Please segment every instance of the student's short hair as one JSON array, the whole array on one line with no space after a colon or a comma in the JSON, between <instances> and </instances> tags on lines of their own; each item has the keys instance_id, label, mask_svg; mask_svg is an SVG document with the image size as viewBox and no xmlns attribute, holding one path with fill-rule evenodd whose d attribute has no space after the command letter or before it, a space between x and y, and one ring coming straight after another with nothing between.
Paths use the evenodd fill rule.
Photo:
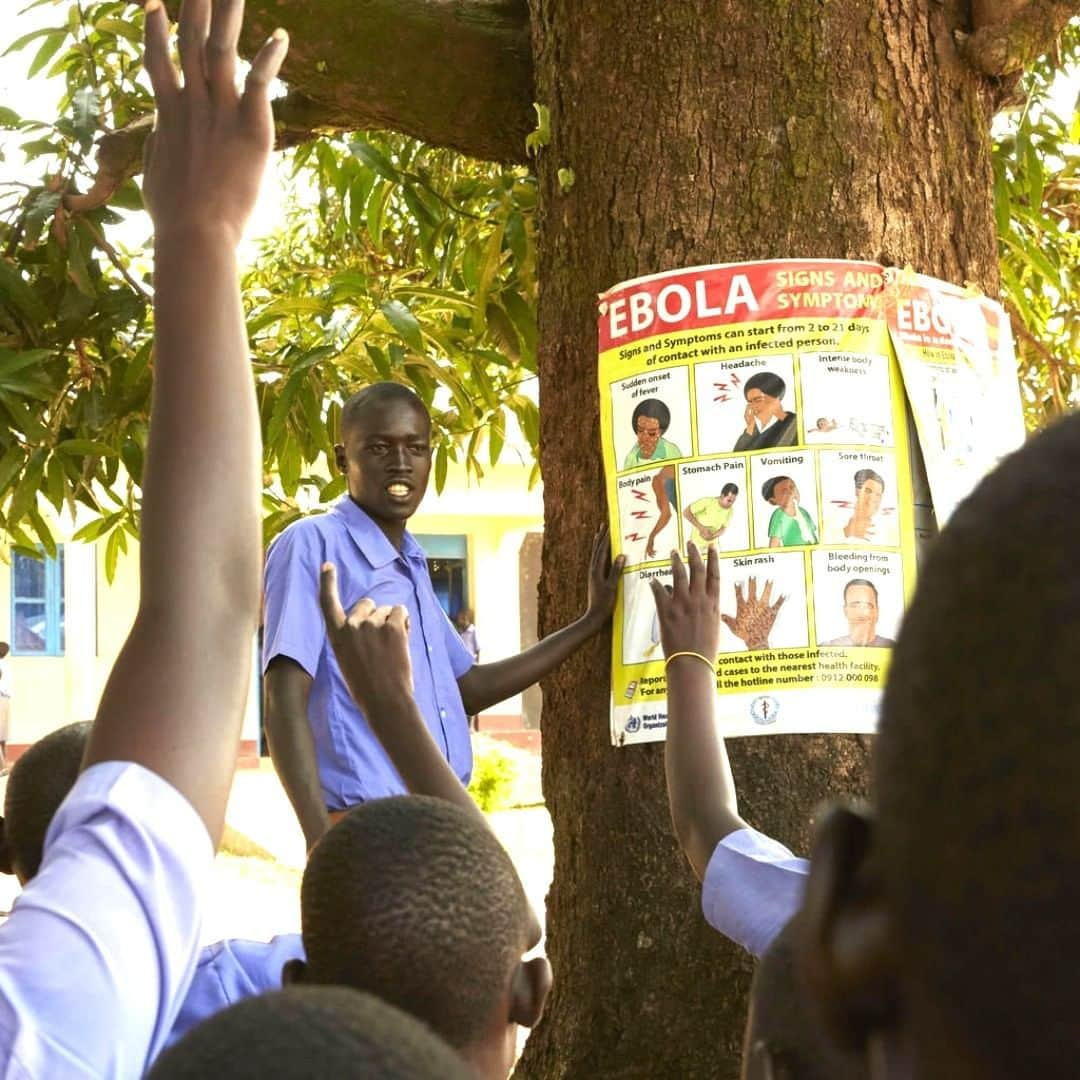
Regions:
<instances>
[{"instance_id":1,"label":"student's short hair","mask_svg":"<svg viewBox=\"0 0 1080 1080\"><path fill-rule=\"evenodd\" d=\"M785 926L762 955L756 969L750 995L752 1014L752 1043L764 1042L782 1061L793 1080L868 1080L868 1071L861 1056L835 1047L818 1023L811 991L804 983L796 959L798 944L798 917ZM747 1053L754 1048L748 1041Z\"/></svg>"},{"instance_id":2,"label":"student's short hair","mask_svg":"<svg viewBox=\"0 0 1080 1080\"><path fill-rule=\"evenodd\" d=\"M772 372L761 371L748 378L743 388L744 398L754 389L759 390L765 395L778 399L782 399L786 392L786 383L781 377Z\"/></svg>"},{"instance_id":3,"label":"student's short hair","mask_svg":"<svg viewBox=\"0 0 1080 1080\"><path fill-rule=\"evenodd\" d=\"M456 1048L470 1046L490 1029L494 1010L505 993L509 976L530 945L531 911L516 870L502 845L480 819L444 800L414 795L374 800L351 811L324 835L311 853L301 888L302 933L311 983L344 985L373 993L421 1019Z\"/></svg>"},{"instance_id":4,"label":"student's short hair","mask_svg":"<svg viewBox=\"0 0 1080 1080\"><path fill-rule=\"evenodd\" d=\"M1076 477L1080 468L1080 416L1061 421L1008 458L960 505L930 551L894 651L873 758L873 787L879 819L876 844L906 976L939 1019L941 1030L961 1033L1002 1076L1073 1077L1080 1052L1076 981L1080 942L1080 810L1076 779L1080 766L1080 570L1072 537L1077 533Z\"/></svg>"},{"instance_id":5,"label":"student's short hair","mask_svg":"<svg viewBox=\"0 0 1080 1080\"><path fill-rule=\"evenodd\" d=\"M92 725L87 721L65 726L45 736L33 744L16 762L9 776L4 802L4 829L6 845L11 859L27 878L33 877L40 869L45 837L52 819L77 779Z\"/></svg>"},{"instance_id":6,"label":"student's short hair","mask_svg":"<svg viewBox=\"0 0 1080 1080\"><path fill-rule=\"evenodd\" d=\"M865 468L857 471L854 475L854 482L855 492L858 493L867 481L876 481L881 487L883 493L885 488L885 482L881 475L874 470L869 468Z\"/></svg>"},{"instance_id":7,"label":"student's short hair","mask_svg":"<svg viewBox=\"0 0 1080 1080\"><path fill-rule=\"evenodd\" d=\"M425 404L413 389L398 383L386 381L369 384L348 398L343 405L340 424L342 436L361 421L364 414L371 408L387 402L405 402L424 415L430 424L430 414Z\"/></svg>"},{"instance_id":8,"label":"student's short hair","mask_svg":"<svg viewBox=\"0 0 1080 1080\"><path fill-rule=\"evenodd\" d=\"M739 495L739 487L735 483L729 482L721 488L721 496L732 494Z\"/></svg>"},{"instance_id":9,"label":"student's short hair","mask_svg":"<svg viewBox=\"0 0 1080 1080\"><path fill-rule=\"evenodd\" d=\"M794 482L790 476L784 475L777 475L766 480L763 484L761 489L762 497L771 503L776 486L781 482L786 480Z\"/></svg>"},{"instance_id":10,"label":"student's short hair","mask_svg":"<svg viewBox=\"0 0 1080 1080\"><path fill-rule=\"evenodd\" d=\"M875 604L878 604L879 598L878 590L875 584L871 580L864 578L852 578L847 581L844 587L843 594L843 599L845 604L847 603L848 593L851 588L858 587L867 587L871 589L874 595L875 600Z\"/></svg>"},{"instance_id":11,"label":"student's short hair","mask_svg":"<svg viewBox=\"0 0 1080 1080\"><path fill-rule=\"evenodd\" d=\"M344 1077L363 1077L369 1080L465 1080L473 1075L456 1053L419 1021L368 994L341 987L296 987L248 998L216 1014L194 1028L159 1057L148 1074L150 1080L204 1080L211 1077L238 1080L335 1080Z\"/></svg>"},{"instance_id":12,"label":"student's short hair","mask_svg":"<svg viewBox=\"0 0 1080 1080\"><path fill-rule=\"evenodd\" d=\"M662 434L667 431L671 420L670 410L664 402L657 398L649 398L640 402L635 408L632 415L632 428L636 433L638 419L642 416L657 420Z\"/></svg>"}]
</instances>

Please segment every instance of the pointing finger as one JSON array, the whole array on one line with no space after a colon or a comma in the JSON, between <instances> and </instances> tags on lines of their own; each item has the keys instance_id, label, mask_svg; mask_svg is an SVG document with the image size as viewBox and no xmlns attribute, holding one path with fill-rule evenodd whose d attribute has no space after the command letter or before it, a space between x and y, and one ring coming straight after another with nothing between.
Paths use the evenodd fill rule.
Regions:
<instances>
[{"instance_id":1,"label":"pointing finger","mask_svg":"<svg viewBox=\"0 0 1080 1080\"><path fill-rule=\"evenodd\" d=\"M346 617L339 597L336 569L334 563L326 562L321 566L319 597L324 619L328 627L338 630L346 624Z\"/></svg>"},{"instance_id":2,"label":"pointing finger","mask_svg":"<svg viewBox=\"0 0 1080 1080\"><path fill-rule=\"evenodd\" d=\"M720 575L718 551L715 544L710 544L708 548L706 575L706 593L712 600L719 600Z\"/></svg>"}]
</instances>

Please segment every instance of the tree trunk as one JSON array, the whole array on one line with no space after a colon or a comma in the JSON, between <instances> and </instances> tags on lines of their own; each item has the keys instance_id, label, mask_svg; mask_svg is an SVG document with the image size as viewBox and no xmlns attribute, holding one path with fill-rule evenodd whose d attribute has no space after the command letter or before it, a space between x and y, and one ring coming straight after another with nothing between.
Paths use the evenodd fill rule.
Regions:
<instances>
[{"instance_id":1,"label":"tree trunk","mask_svg":"<svg viewBox=\"0 0 1080 1080\"><path fill-rule=\"evenodd\" d=\"M540 618L545 633L577 615L583 606L590 532L604 520L596 374L595 296L619 280L680 266L773 257L847 257L901 265L996 292L987 87L957 58L952 30L962 26L965 3L935 0L533 0L533 50L538 99L551 109L552 140L538 158L542 197L540 298L541 458L547 498ZM666 804L662 745L613 749L609 744L608 639L605 635L569 662L544 684L544 789L555 827L555 877L548 904L548 951L555 969L555 988L546 1015L528 1043L517 1075L527 1077L737 1077L751 959L702 923L699 889L673 838ZM804 853L814 807L831 795L865 792L868 740L856 737L771 737L734 740L730 747L744 817ZM563 192L558 170L573 170L573 187Z\"/></svg>"}]
</instances>

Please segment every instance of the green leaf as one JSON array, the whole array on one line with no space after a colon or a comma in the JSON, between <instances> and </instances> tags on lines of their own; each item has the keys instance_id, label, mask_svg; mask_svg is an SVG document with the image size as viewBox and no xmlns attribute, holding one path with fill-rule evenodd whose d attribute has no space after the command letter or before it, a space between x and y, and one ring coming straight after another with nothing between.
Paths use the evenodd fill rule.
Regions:
<instances>
[{"instance_id":1,"label":"green leaf","mask_svg":"<svg viewBox=\"0 0 1080 1080\"><path fill-rule=\"evenodd\" d=\"M416 318L407 306L398 300L390 300L380 304L380 310L394 329L409 346L418 354L422 354L424 350L422 335L420 325Z\"/></svg>"},{"instance_id":2,"label":"green leaf","mask_svg":"<svg viewBox=\"0 0 1080 1080\"><path fill-rule=\"evenodd\" d=\"M26 452L21 445L16 444L8 448L0 459L0 500L4 497L18 473L23 469L26 459Z\"/></svg>"},{"instance_id":3,"label":"green leaf","mask_svg":"<svg viewBox=\"0 0 1080 1080\"><path fill-rule=\"evenodd\" d=\"M119 511L98 518L88 523L73 534L72 540L80 542L93 542L118 524L122 515Z\"/></svg>"},{"instance_id":4,"label":"green leaf","mask_svg":"<svg viewBox=\"0 0 1080 1080\"><path fill-rule=\"evenodd\" d=\"M368 234L376 250L380 250L382 246L383 234L386 208L394 186L390 181L381 180L373 186L366 209L366 222Z\"/></svg>"},{"instance_id":5,"label":"green leaf","mask_svg":"<svg viewBox=\"0 0 1080 1080\"><path fill-rule=\"evenodd\" d=\"M9 525L20 523L30 508L34 506L44 473L47 451L43 449L37 449L31 455L8 504L7 519Z\"/></svg>"},{"instance_id":6,"label":"green leaf","mask_svg":"<svg viewBox=\"0 0 1080 1080\"><path fill-rule=\"evenodd\" d=\"M63 35L67 34L67 28L47 27L43 27L32 31L18 38L10 45L5 50L1 55L7 56L16 51L20 50L32 41L42 36L59 33Z\"/></svg>"},{"instance_id":7,"label":"green leaf","mask_svg":"<svg viewBox=\"0 0 1080 1080\"><path fill-rule=\"evenodd\" d=\"M106 544L104 561L106 578L110 585L114 581L120 553L127 551L127 541L123 529L116 526L109 535Z\"/></svg>"},{"instance_id":8,"label":"green leaf","mask_svg":"<svg viewBox=\"0 0 1080 1080\"><path fill-rule=\"evenodd\" d=\"M27 511L27 517L47 555L51 558L56 558L58 551L55 539L48 525L35 507L31 506Z\"/></svg>"},{"instance_id":9,"label":"green leaf","mask_svg":"<svg viewBox=\"0 0 1080 1080\"><path fill-rule=\"evenodd\" d=\"M47 311L32 288L28 285L16 268L5 257L0 257L0 300L6 306L11 305L23 319L36 326L43 326L48 320Z\"/></svg>"},{"instance_id":10,"label":"green leaf","mask_svg":"<svg viewBox=\"0 0 1080 1080\"><path fill-rule=\"evenodd\" d=\"M58 512L62 510L67 486L67 477L62 459L55 454L49 458L46 470L46 477L45 494L51 504Z\"/></svg>"},{"instance_id":11,"label":"green leaf","mask_svg":"<svg viewBox=\"0 0 1080 1080\"><path fill-rule=\"evenodd\" d=\"M444 489L447 476L448 464L447 449L445 443L440 443L437 448L435 458L435 484L437 493L441 493Z\"/></svg>"},{"instance_id":12,"label":"green leaf","mask_svg":"<svg viewBox=\"0 0 1080 1080\"><path fill-rule=\"evenodd\" d=\"M367 167L386 180L396 182L400 179L400 174L387 157L368 142L361 140L349 144L349 151Z\"/></svg>"},{"instance_id":13,"label":"green leaf","mask_svg":"<svg viewBox=\"0 0 1080 1080\"><path fill-rule=\"evenodd\" d=\"M118 452L108 444L98 441L81 438L74 438L59 442L55 448L58 452L74 456L85 457L89 456L116 457Z\"/></svg>"},{"instance_id":14,"label":"green leaf","mask_svg":"<svg viewBox=\"0 0 1080 1080\"><path fill-rule=\"evenodd\" d=\"M319 491L319 499L320 503L326 503L334 500L343 495L346 489L346 478L343 474L339 474L326 483Z\"/></svg>"},{"instance_id":15,"label":"green leaf","mask_svg":"<svg viewBox=\"0 0 1080 1080\"><path fill-rule=\"evenodd\" d=\"M1027 176L1029 200L1031 208L1037 210L1042 207L1045 178L1040 154L1032 142L1028 141L1026 145L1026 153L1025 168Z\"/></svg>"},{"instance_id":16,"label":"green leaf","mask_svg":"<svg viewBox=\"0 0 1080 1080\"><path fill-rule=\"evenodd\" d=\"M74 119L74 128L84 149L89 148L97 131L100 108L100 99L94 87L87 86L81 88L75 93L73 101Z\"/></svg>"},{"instance_id":17,"label":"green leaf","mask_svg":"<svg viewBox=\"0 0 1080 1080\"><path fill-rule=\"evenodd\" d=\"M32 79L52 58L63 45L68 37L68 29L53 31L46 36L34 59L27 70L27 79Z\"/></svg>"},{"instance_id":18,"label":"green leaf","mask_svg":"<svg viewBox=\"0 0 1080 1080\"><path fill-rule=\"evenodd\" d=\"M142 46L142 34L138 26L118 18L105 17L97 20L95 26L97 30L113 34L128 41L136 46L141 50Z\"/></svg>"},{"instance_id":19,"label":"green leaf","mask_svg":"<svg viewBox=\"0 0 1080 1080\"><path fill-rule=\"evenodd\" d=\"M505 442L505 419L504 414L500 408L493 416L488 428L489 462L494 468L498 460Z\"/></svg>"},{"instance_id":20,"label":"green leaf","mask_svg":"<svg viewBox=\"0 0 1080 1080\"><path fill-rule=\"evenodd\" d=\"M22 118L11 108L4 106L0 106L0 128L11 130L19 127L22 122Z\"/></svg>"}]
</instances>

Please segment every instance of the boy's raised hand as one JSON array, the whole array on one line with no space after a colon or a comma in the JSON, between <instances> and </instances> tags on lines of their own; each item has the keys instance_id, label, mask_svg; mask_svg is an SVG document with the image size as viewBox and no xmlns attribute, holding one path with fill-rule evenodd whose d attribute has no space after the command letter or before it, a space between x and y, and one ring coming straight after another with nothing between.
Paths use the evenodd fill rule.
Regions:
<instances>
[{"instance_id":1,"label":"boy's raised hand","mask_svg":"<svg viewBox=\"0 0 1080 1080\"><path fill-rule=\"evenodd\" d=\"M145 9L145 65L153 87L157 109L156 127L147 145L143 196L159 237L164 233L219 229L235 245L255 204L274 136L268 87L277 74L289 47L286 32L277 29L253 60L242 93L236 88L237 42L243 18L244 0L184 0L179 27L179 49L183 81L169 57L169 21L161 0L148 0Z\"/></svg>"},{"instance_id":2,"label":"boy's raised hand","mask_svg":"<svg viewBox=\"0 0 1080 1080\"><path fill-rule=\"evenodd\" d=\"M688 549L689 578L680 556L672 551L671 560L673 583L670 593L657 579L649 580L656 604L664 656L680 652L698 653L714 662L718 654L719 640L719 602L720 580L718 555L715 546L710 545L704 562L696 545L690 543Z\"/></svg>"},{"instance_id":3,"label":"boy's raised hand","mask_svg":"<svg viewBox=\"0 0 1080 1080\"><path fill-rule=\"evenodd\" d=\"M346 615L340 601L335 564L325 562L320 572L320 600L329 640L349 689L361 710L369 717L390 704L413 698L413 684L408 643L409 619L406 608L400 605L379 607L369 598L361 598Z\"/></svg>"}]
</instances>

